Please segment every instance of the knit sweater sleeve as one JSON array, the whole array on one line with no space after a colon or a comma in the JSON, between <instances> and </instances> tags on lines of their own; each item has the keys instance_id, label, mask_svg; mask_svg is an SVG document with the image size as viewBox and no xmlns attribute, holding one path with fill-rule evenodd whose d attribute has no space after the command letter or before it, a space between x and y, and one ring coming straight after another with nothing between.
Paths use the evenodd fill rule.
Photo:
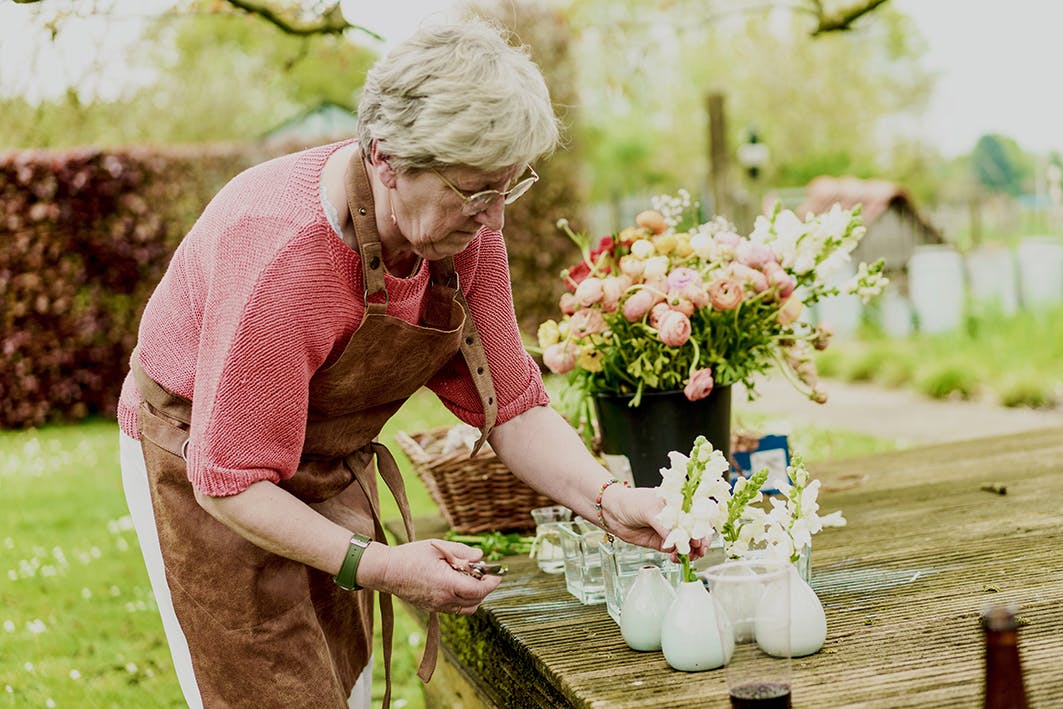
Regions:
<instances>
[{"instance_id":1,"label":"knit sweater sleeve","mask_svg":"<svg viewBox=\"0 0 1063 709\"><path fill-rule=\"evenodd\" d=\"M486 353L497 400L498 410L497 424L502 424L535 406L546 405L550 402L538 366L523 347L514 310L507 256L501 232L484 229L466 250L454 258L462 290L466 298ZM484 416L477 392L460 354L430 381L427 385L460 420L476 427L483 426Z\"/></svg>"},{"instance_id":2,"label":"knit sweater sleeve","mask_svg":"<svg viewBox=\"0 0 1063 709\"><path fill-rule=\"evenodd\" d=\"M203 320L197 357L187 473L194 487L211 496L236 494L259 480L278 482L296 473L305 435L308 401L308 381L330 353L336 316L321 304L339 301L328 292L335 275L326 250L316 246L322 239L309 230L296 236L256 270L248 273L246 264L234 263L214 264L215 272L205 295ZM292 229L292 225L261 218L244 221L234 227L255 233L265 229Z\"/></svg>"}]
</instances>

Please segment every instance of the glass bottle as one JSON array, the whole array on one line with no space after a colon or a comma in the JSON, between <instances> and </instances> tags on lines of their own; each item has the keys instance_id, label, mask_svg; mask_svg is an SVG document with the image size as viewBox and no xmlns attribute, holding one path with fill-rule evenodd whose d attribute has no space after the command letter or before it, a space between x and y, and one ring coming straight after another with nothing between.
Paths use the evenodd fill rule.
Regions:
<instances>
[{"instance_id":1,"label":"glass bottle","mask_svg":"<svg viewBox=\"0 0 1063 709\"><path fill-rule=\"evenodd\" d=\"M1013 611L1007 607L996 606L988 609L982 616L982 623L985 641L985 670L984 703L985 709L1028 709L1018 644L1018 625Z\"/></svg>"}]
</instances>

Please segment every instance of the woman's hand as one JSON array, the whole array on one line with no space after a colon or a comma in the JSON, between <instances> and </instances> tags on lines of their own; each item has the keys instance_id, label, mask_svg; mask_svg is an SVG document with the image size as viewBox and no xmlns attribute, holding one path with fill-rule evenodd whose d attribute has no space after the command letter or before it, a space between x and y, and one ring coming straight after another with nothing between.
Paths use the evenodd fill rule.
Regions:
<instances>
[{"instance_id":1,"label":"woman's hand","mask_svg":"<svg viewBox=\"0 0 1063 709\"><path fill-rule=\"evenodd\" d=\"M475 611L486 596L498 586L501 580L500 576L486 575L479 579L460 571L483 557L482 550L458 543L439 540L425 540L389 547L375 542L366 549L357 573L357 582L361 585L395 595L418 607L431 611L469 615Z\"/></svg>"},{"instance_id":2,"label":"woman's hand","mask_svg":"<svg viewBox=\"0 0 1063 709\"><path fill-rule=\"evenodd\" d=\"M664 500L658 497L652 488L628 488L614 483L605 490L602 499L602 512L608 531L627 542L672 553L673 561L679 561L673 546L665 549L662 545L669 531L657 520L657 516L664 506ZM703 556L708 540L698 539L690 542L690 560L695 560Z\"/></svg>"}]
</instances>

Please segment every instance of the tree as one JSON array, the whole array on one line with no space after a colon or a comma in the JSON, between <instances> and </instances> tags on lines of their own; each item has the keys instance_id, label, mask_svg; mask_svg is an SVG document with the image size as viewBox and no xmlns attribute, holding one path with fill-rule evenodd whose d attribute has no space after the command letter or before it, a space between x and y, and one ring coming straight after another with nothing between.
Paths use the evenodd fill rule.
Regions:
<instances>
[{"instance_id":1,"label":"tree","mask_svg":"<svg viewBox=\"0 0 1063 709\"><path fill-rule=\"evenodd\" d=\"M342 12L341 3L315 0L217 0L212 5L227 4L237 11L247 13L273 25L285 33L299 36L318 35L338 35L352 29L364 32L379 38L373 31L347 20ZM815 22L811 32L814 36L829 33L849 30L857 20L884 4L888 0L851 0L841 3L831 3L829 7L821 0L799 0L786 6L814 18ZM18 4L36 4L44 0L12 0Z\"/></svg>"},{"instance_id":2,"label":"tree","mask_svg":"<svg viewBox=\"0 0 1063 709\"><path fill-rule=\"evenodd\" d=\"M1024 164L1029 162L1016 142L1009 138L996 134L987 134L980 137L976 143L970 157L971 167L975 180L988 191L1016 196L1023 191L1023 182L1029 175L1029 170L1024 168Z\"/></svg>"},{"instance_id":3,"label":"tree","mask_svg":"<svg viewBox=\"0 0 1063 709\"><path fill-rule=\"evenodd\" d=\"M147 85L129 87L112 100L82 100L74 90L63 97L33 105L20 98L0 99L0 108L8 119L0 127L0 145L47 147L89 144L178 143L255 139L292 115L327 101L355 109L355 97L376 54L339 36L327 35L301 37L277 32L251 16L200 12L209 2L190 4L190 14L158 16L148 28L140 42L129 49L126 63L149 70L155 76Z\"/></svg>"},{"instance_id":4,"label":"tree","mask_svg":"<svg viewBox=\"0 0 1063 709\"><path fill-rule=\"evenodd\" d=\"M821 173L868 175L878 172L878 157L883 150L876 125L883 118L921 105L929 95L930 79L918 62L924 48L905 17L886 7L853 31L810 37L803 14L780 12L715 14L702 2L681 0L654 7L652 15L640 1L592 0L572 6L578 15L582 105L588 144L595 145L591 176L595 199L642 190L696 189L706 180L707 122L704 100L709 90L726 93L731 145L739 144L754 124L773 156L762 177L763 183L799 186Z\"/></svg>"}]
</instances>

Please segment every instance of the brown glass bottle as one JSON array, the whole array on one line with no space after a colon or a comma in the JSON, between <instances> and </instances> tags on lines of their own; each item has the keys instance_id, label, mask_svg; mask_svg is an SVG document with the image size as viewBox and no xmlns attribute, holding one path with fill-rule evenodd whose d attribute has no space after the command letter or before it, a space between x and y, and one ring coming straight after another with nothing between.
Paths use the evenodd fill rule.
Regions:
<instances>
[{"instance_id":1,"label":"brown glass bottle","mask_svg":"<svg viewBox=\"0 0 1063 709\"><path fill-rule=\"evenodd\" d=\"M985 642L985 671L984 704L985 709L1028 709L1018 644L1017 622L1013 611L1004 607L992 607L985 611L982 618Z\"/></svg>"}]
</instances>

